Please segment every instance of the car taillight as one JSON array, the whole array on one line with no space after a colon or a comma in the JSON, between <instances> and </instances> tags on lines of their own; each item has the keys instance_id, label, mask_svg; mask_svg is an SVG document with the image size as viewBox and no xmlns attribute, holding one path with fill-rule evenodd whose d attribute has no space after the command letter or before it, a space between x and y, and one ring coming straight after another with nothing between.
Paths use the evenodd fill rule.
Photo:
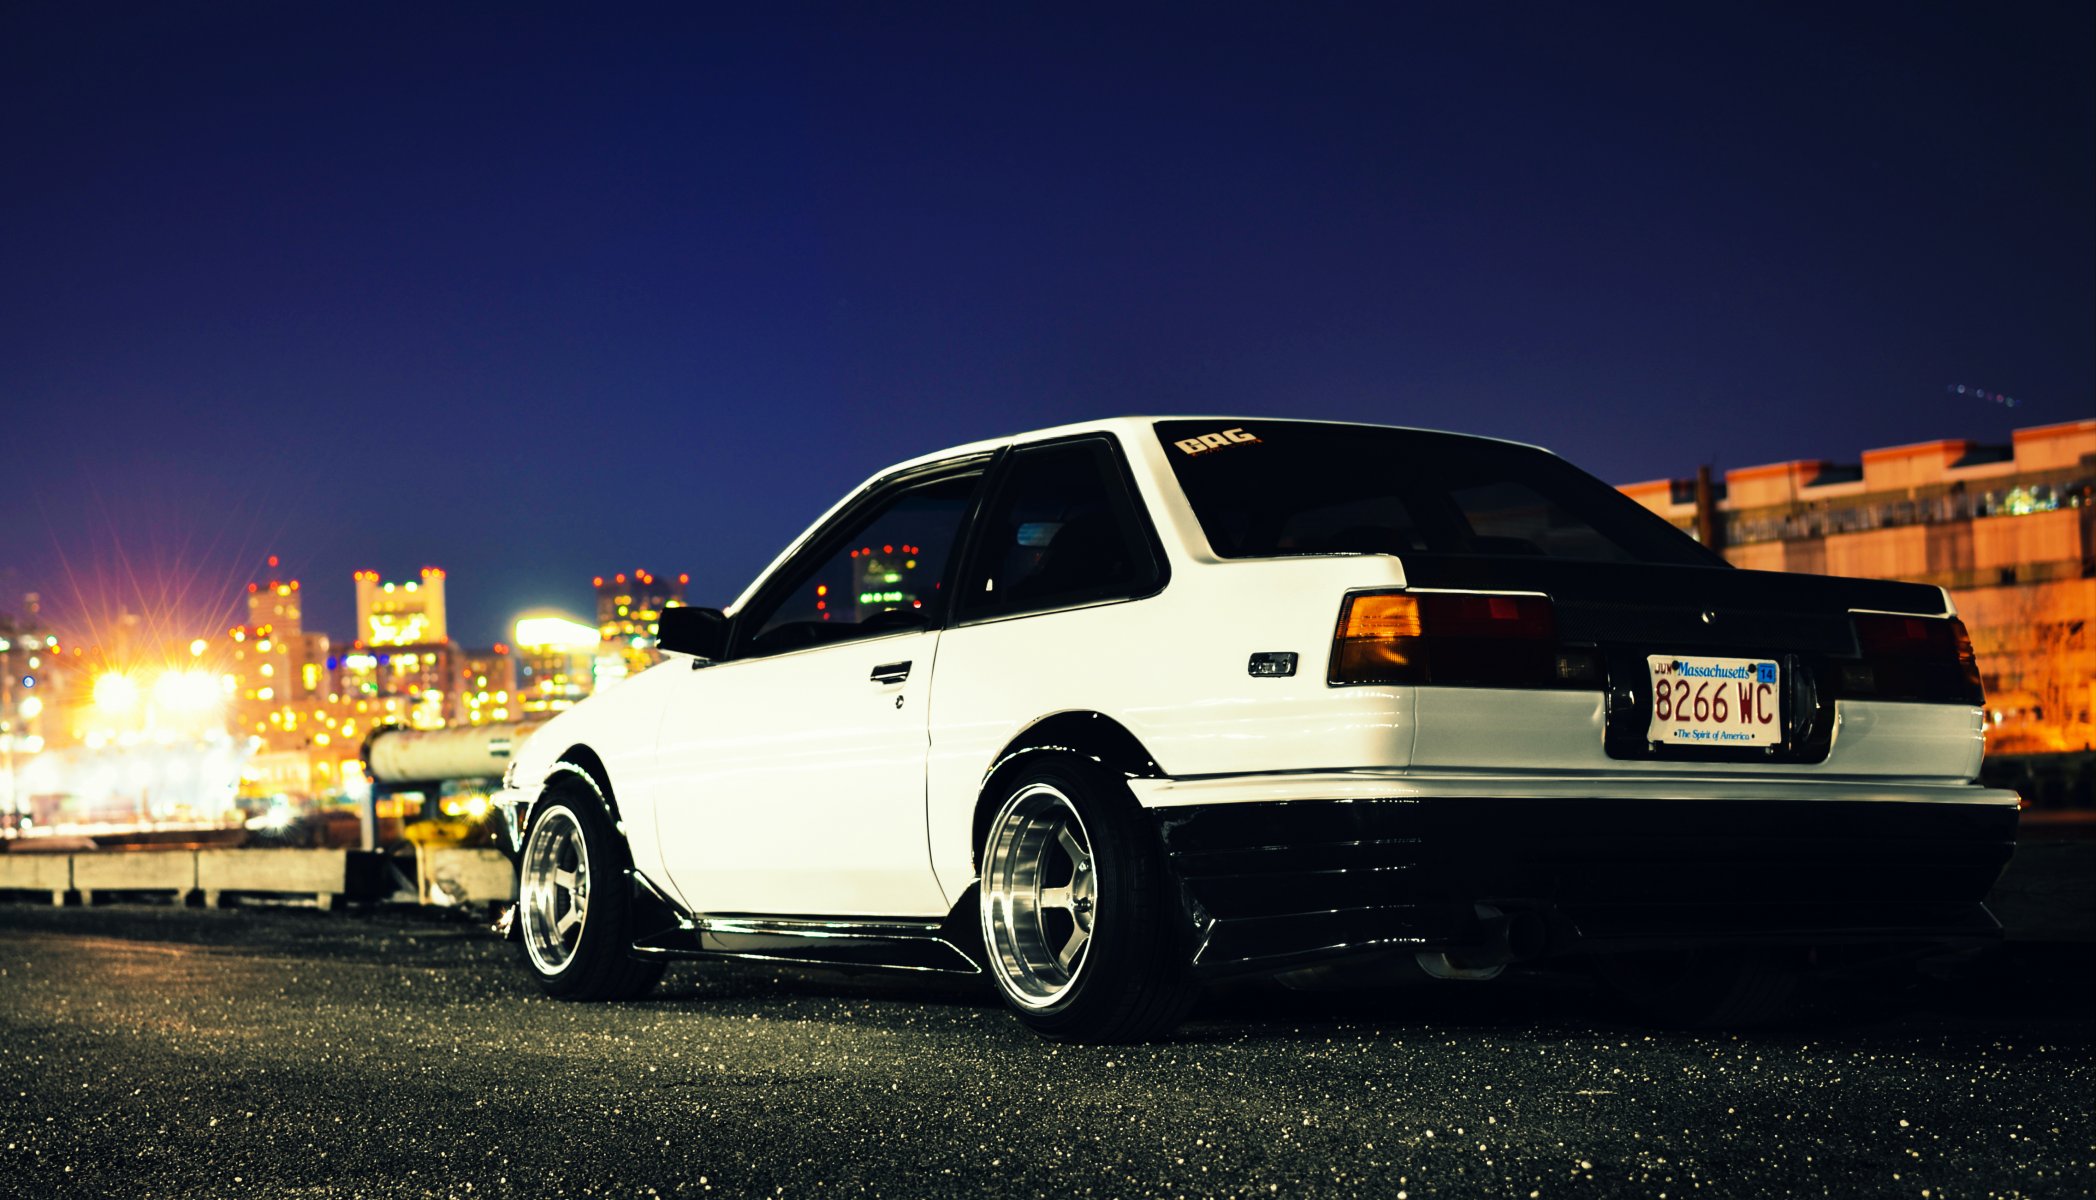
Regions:
<instances>
[{"instance_id":1,"label":"car taillight","mask_svg":"<svg viewBox=\"0 0 2096 1200\"><path fill-rule=\"evenodd\" d=\"M1981 704L1985 695L1969 634L1960 619L1860 612L1852 614L1861 660L1842 669L1845 694L1888 699Z\"/></svg>"},{"instance_id":2,"label":"car taillight","mask_svg":"<svg viewBox=\"0 0 2096 1200\"><path fill-rule=\"evenodd\" d=\"M1401 683L1509 687L1599 686L1599 658L1584 652L1559 653L1553 604L1545 596L1478 593L1374 592L1350 595L1343 604L1334 641L1329 682L1340 685Z\"/></svg>"}]
</instances>

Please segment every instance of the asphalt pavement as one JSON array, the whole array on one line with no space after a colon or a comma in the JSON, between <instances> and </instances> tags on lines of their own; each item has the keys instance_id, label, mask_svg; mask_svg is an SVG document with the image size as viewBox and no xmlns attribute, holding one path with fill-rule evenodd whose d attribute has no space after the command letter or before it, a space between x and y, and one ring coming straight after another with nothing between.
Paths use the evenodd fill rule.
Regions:
<instances>
[{"instance_id":1,"label":"asphalt pavement","mask_svg":"<svg viewBox=\"0 0 2096 1200\"><path fill-rule=\"evenodd\" d=\"M0 903L0 1197L1070 1196L1683 1197L2067 1197L2096 1193L2096 947L2011 943L1954 977L1826 991L1795 1022L1751 1034L1663 1034L1631 1025L1574 973L1338 994L1243 988L1214 997L1167 1043L1113 1048L1047 1044L1017 1027L982 988L921 977L835 974L731 964L678 964L652 999L610 1007L547 1001L479 923L399 909L327 914L290 908L203 910L139 906L65 910Z\"/></svg>"}]
</instances>

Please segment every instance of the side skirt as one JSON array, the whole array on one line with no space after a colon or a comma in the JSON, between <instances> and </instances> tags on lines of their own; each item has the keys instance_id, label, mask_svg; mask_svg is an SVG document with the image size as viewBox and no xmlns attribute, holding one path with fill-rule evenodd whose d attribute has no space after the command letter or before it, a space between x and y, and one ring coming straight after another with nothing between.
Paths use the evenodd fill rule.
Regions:
<instances>
[{"instance_id":1,"label":"side skirt","mask_svg":"<svg viewBox=\"0 0 2096 1200\"><path fill-rule=\"evenodd\" d=\"M782 916L766 914L693 914L684 909L639 872L628 872L634 888L635 956L647 958L725 958L802 963L811 966L925 971L968 975L979 974L981 938L974 918L976 902L973 888L944 920L877 917Z\"/></svg>"}]
</instances>

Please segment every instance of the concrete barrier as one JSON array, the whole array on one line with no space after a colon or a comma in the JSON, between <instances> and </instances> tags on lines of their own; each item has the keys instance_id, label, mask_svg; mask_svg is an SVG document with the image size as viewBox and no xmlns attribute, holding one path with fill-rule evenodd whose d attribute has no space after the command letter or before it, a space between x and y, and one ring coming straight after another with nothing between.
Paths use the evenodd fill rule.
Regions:
<instances>
[{"instance_id":1,"label":"concrete barrier","mask_svg":"<svg viewBox=\"0 0 2096 1200\"><path fill-rule=\"evenodd\" d=\"M70 855L72 887L79 893L82 904L92 905L99 892L172 892L177 902L184 901L197 885L197 852L189 850L152 851L151 850L86 853Z\"/></svg>"},{"instance_id":2,"label":"concrete barrier","mask_svg":"<svg viewBox=\"0 0 2096 1200\"><path fill-rule=\"evenodd\" d=\"M499 850L472 848L442 848L420 847L418 851L418 901L423 904L448 905L507 902L515 898L515 869L509 858Z\"/></svg>"},{"instance_id":3,"label":"concrete barrier","mask_svg":"<svg viewBox=\"0 0 2096 1200\"><path fill-rule=\"evenodd\" d=\"M47 893L54 905L64 905L68 891L72 890L71 856L64 854L34 853L0 853L0 891L30 891Z\"/></svg>"},{"instance_id":4,"label":"concrete barrier","mask_svg":"<svg viewBox=\"0 0 2096 1200\"><path fill-rule=\"evenodd\" d=\"M220 907L228 894L310 895L323 910L334 908L346 894L360 894L369 889L352 876L352 851L341 849L230 849L197 851L196 883L207 907Z\"/></svg>"}]
</instances>

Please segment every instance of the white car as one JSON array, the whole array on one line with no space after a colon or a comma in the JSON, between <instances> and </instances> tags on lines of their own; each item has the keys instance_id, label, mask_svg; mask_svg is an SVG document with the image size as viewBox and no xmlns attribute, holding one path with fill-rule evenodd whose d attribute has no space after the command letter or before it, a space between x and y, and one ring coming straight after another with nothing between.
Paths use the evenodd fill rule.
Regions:
<instances>
[{"instance_id":1,"label":"white car","mask_svg":"<svg viewBox=\"0 0 2096 1200\"><path fill-rule=\"evenodd\" d=\"M2012 850L2018 797L1974 784L1984 748L1979 673L1945 592L1931 586L1739 570L1606 485L1540 448L1402 428L1285 420L1130 417L945 450L889 469L853 491L802 535L726 610L670 609L659 624L666 662L550 721L520 751L498 802L519 867L519 902L503 923L547 993L591 1000L643 993L675 956L728 956L987 973L1022 1022L1049 1036L1106 1041L1153 1037L1178 1022L1205 981L1344 962L1401 961L1440 978L1488 978L1508 962L1580 954L1653 1015L1689 1020L1742 1020L1770 1010L1805 957L1934 948L1999 934L1982 901Z\"/></svg>"}]
</instances>

